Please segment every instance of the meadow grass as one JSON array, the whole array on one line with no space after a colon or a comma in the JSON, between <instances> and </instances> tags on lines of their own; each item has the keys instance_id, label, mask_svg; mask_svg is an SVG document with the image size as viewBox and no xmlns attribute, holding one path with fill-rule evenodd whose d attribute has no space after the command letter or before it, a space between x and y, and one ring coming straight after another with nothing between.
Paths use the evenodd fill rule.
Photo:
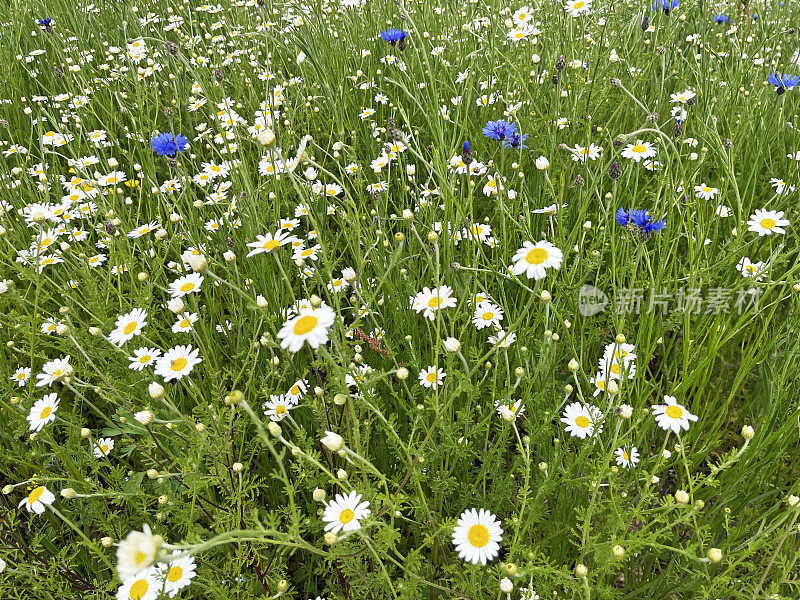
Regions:
<instances>
[{"instance_id":1,"label":"meadow grass","mask_svg":"<svg viewBox=\"0 0 800 600\"><path fill-rule=\"evenodd\" d=\"M160 598L483 599L797 598L800 591L799 377L797 208L800 158L798 2L550 2L334 0L100 1L10 0L0 6L0 381L0 598L156 600Z\"/></svg>"}]
</instances>

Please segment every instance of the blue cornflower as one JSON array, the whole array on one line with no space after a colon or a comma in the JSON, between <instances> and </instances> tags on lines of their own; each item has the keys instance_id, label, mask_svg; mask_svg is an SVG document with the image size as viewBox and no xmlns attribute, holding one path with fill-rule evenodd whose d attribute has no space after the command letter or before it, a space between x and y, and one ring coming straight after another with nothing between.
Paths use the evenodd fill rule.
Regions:
<instances>
[{"instance_id":1,"label":"blue cornflower","mask_svg":"<svg viewBox=\"0 0 800 600\"><path fill-rule=\"evenodd\" d=\"M517 131L515 131L509 136L503 140L503 146L507 148L524 149L528 147L524 143L528 136L528 134L521 134Z\"/></svg>"},{"instance_id":2,"label":"blue cornflower","mask_svg":"<svg viewBox=\"0 0 800 600\"><path fill-rule=\"evenodd\" d=\"M382 31L381 33L381 37L384 41L388 42L393 46L398 42L403 40L407 37L407 33L403 31L396 28L391 29Z\"/></svg>"},{"instance_id":3,"label":"blue cornflower","mask_svg":"<svg viewBox=\"0 0 800 600\"><path fill-rule=\"evenodd\" d=\"M637 228L641 234L650 234L665 228L667 223L663 220L656 221L643 209L632 209L628 210L620 208L615 214L615 218L618 224L627 228Z\"/></svg>"},{"instance_id":4,"label":"blue cornflower","mask_svg":"<svg viewBox=\"0 0 800 600\"><path fill-rule=\"evenodd\" d=\"M656 0L651 8L654 10L658 10L660 7L667 16L671 10L669 9L674 9L678 8L680 4L679 0Z\"/></svg>"},{"instance_id":5,"label":"blue cornflower","mask_svg":"<svg viewBox=\"0 0 800 600\"><path fill-rule=\"evenodd\" d=\"M53 22L52 18L48 17L47 18L41 19L37 19L37 23L46 31L51 31Z\"/></svg>"},{"instance_id":6,"label":"blue cornflower","mask_svg":"<svg viewBox=\"0 0 800 600\"><path fill-rule=\"evenodd\" d=\"M188 141L186 137L181 134L174 135L171 133L162 133L151 138L151 146L158 156L166 156L173 157L179 152L183 152L188 145Z\"/></svg>"},{"instance_id":7,"label":"blue cornflower","mask_svg":"<svg viewBox=\"0 0 800 600\"><path fill-rule=\"evenodd\" d=\"M621 208L615 213L615 218L618 224L622 226L626 226L630 223L631 219L631 211Z\"/></svg>"},{"instance_id":8,"label":"blue cornflower","mask_svg":"<svg viewBox=\"0 0 800 600\"><path fill-rule=\"evenodd\" d=\"M729 21L729 18L725 15L714 15L713 19L715 23L720 24L725 23Z\"/></svg>"},{"instance_id":9,"label":"blue cornflower","mask_svg":"<svg viewBox=\"0 0 800 600\"><path fill-rule=\"evenodd\" d=\"M792 75L777 73L771 73L768 78L768 82L776 88L776 92L780 95L786 91L792 89L800 83L800 77Z\"/></svg>"},{"instance_id":10,"label":"blue cornflower","mask_svg":"<svg viewBox=\"0 0 800 600\"><path fill-rule=\"evenodd\" d=\"M488 121L482 131L483 135L494 140L501 141L509 137L517 131L517 128L516 124L502 120L497 121Z\"/></svg>"}]
</instances>

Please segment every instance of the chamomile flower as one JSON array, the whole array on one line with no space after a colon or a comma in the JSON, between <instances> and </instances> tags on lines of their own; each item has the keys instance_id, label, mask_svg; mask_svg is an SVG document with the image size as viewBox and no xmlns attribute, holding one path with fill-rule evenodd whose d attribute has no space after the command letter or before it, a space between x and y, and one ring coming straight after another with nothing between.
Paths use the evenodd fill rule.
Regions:
<instances>
[{"instance_id":1,"label":"chamomile flower","mask_svg":"<svg viewBox=\"0 0 800 600\"><path fill-rule=\"evenodd\" d=\"M592 405L586 406L579 402L573 402L565 408L561 422L567 424L566 432L573 436L582 439L593 436L596 433L602 433L602 421L603 415L601 410L597 407Z\"/></svg>"},{"instance_id":2,"label":"chamomile flower","mask_svg":"<svg viewBox=\"0 0 800 600\"><path fill-rule=\"evenodd\" d=\"M38 514L44 513L46 506L52 505L55 500L55 496L44 486L35 486L30 492L18 505L19 508L25 507L30 512Z\"/></svg>"},{"instance_id":3,"label":"chamomile flower","mask_svg":"<svg viewBox=\"0 0 800 600\"><path fill-rule=\"evenodd\" d=\"M31 375L31 367L19 367L14 373L11 377L12 382L16 383L18 387L24 387L29 380Z\"/></svg>"},{"instance_id":4,"label":"chamomile flower","mask_svg":"<svg viewBox=\"0 0 800 600\"><path fill-rule=\"evenodd\" d=\"M336 533L340 531L347 532L356 530L361 527L361 521L369 517L371 513L368 501L362 501L362 496L353 491L346 495L337 494L334 499L327 503L322 516L322 520L326 523L324 530Z\"/></svg>"},{"instance_id":5,"label":"chamomile flower","mask_svg":"<svg viewBox=\"0 0 800 600\"><path fill-rule=\"evenodd\" d=\"M499 545L503 537L503 531L500 520L492 513L484 509L468 509L461 514L454 529L452 536L452 542L461 559L474 565L478 564L485 565L496 557L499 552Z\"/></svg>"},{"instance_id":6,"label":"chamomile flower","mask_svg":"<svg viewBox=\"0 0 800 600\"><path fill-rule=\"evenodd\" d=\"M37 378L36 387L46 386L50 387L55 382L59 381L73 373L73 367L69 364L70 356L63 358L55 359L46 363L42 367L42 373L37 374Z\"/></svg>"},{"instance_id":7,"label":"chamomile flower","mask_svg":"<svg viewBox=\"0 0 800 600\"><path fill-rule=\"evenodd\" d=\"M545 278L547 269L550 268L557 270L560 268L563 258L563 254L561 250L549 242L543 240L534 244L529 241L525 241L522 246L514 255L511 260L515 263L510 267L512 274L517 275L524 273L530 279L540 280Z\"/></svg>"},{"instance_id":8,"label":"chamomile flower","mask_svg":"<svg viewBox=\"0 0 800 600\"><path fill-rule=\"evenodd\" d=\"M567 0L565 7L565 10L573 17L577 17L584 14L588 14L591 10L591 6L592 0Z\"/></svg>"},{"instance_id":9,"label":"chamomile flower","mask_svg":"<svg viewBox=\"0 0 800 600\"><path fill-rule=\"evenodd\" d=\"M55 413L58 408L60 400L58 398L56 393L50 393L34 403L27 417L30 431L38 432L46 425L55 420Z\"/></svg>"},{"instance_id":10,"label":"chamomile flower","mask_svg":"<svg viewBox=\"0 0 800 600\"><path fill-rule=\"evenodd\" d=\"M698 197L705 200L709 200L713 199L718 193L719 189L706 185L704 182L694 187L694 190L697 196Z\"/></svg>"},{"instance_id":11,"label":"chamomile flower","mask_svg":"<svg viewBox=\"0 0 800 600\"><path fill-rule=\"evenodd\" d=\"M132 531L118 544L117 553L117 571L121 579L125 581L146 571L155 563L159 556L161 540L158 536L153 535L149 526L145 524L142 531Z\"/></svg>"},{"instance_id":12,"label":"chamomile flower","mask_svg":"<svg viewBox=\"0 0 800 600\"><path fill-rule=\"evenodd\" d=\"M503 309L487 301L477 304L472 321L475 326L478 330L494 326L499 326L503 318L504 314Z\"/></svg>"},{"instance_id":13,"label":"chamomile flower","mask_svg":"<svg viewBox=\"0 0 800 600\"><path fill-rule=\"evenodd\" d=\"M280 344L282 348L287 349L291 352L298 352L306 341L313 350L328 342L329 334L329 328L333 325L335 318L335 312L328 306L323 304L318 308L302 308L297 315L287 320L278 332L277 336L281 340Z\"/></svg>"},{"instance_id":14,"label":"chamomile flower","mask_svg":"<svg viewBox=\"0 0 800 600\"><path fill-rule=\"evenodd\" d=\"M116 595L116 600L155 600L159 597L161 590L161 584L157 578L157 572L154 567L141 573L123 580L122 584L118 589Z\"/></svg>"},{"instance_id":15,"label":"chamomile flower","mask_svg":"<svg viewBox=\"0 0 800 600\"><path fill-rule=\"evenodd\" d=\"M95 457L99 458L103 458L109 454L114 447L114 440L111 438L101 438L97 440L92 449Z\"/></svg>"},{"instance_id":16,"label":"chamomile flower","mask_svg":"<svg viewBox=\"0 0 800 600\"><path fill-rule=\"evenodd\" d=\"M696 422L698 417L692 414L682 405L677 403L676 397L665 395L664 398L665 404L652 407L652 413L655 417L656 422L660 427L666 431L672 431L678 435L682 429L689 431L690 422Z\"/></svg>"},{"instance_id":17,"label":"chamomile flower","mask_svg":"<svg viewBox=\"0 0 800 600\"><path fill-rule=\"evenodd\" d=\"M175 553L170 557L165 565L159 565L157 568L157 577L163 583L164 592L171 598L176 596L180 590L190 585L191 581L195 576L196 564L194 558L188 554Z\"/></svg>"},{"instance_id":18,"label":"chamomile flower","mask_svg":"<svg viewBox=\"0 0 800 600\"><path fill-rule=\"evenodd\" d=\"M193 293L199 291L205 277L197 273L191 273L191 274L181 277L170 283L168 290L171 297L176 298L182 297L190 293Z\"/></svg>"},{"instance_id":19,"label":"chamomile flower","mask_svg":"<svg viewBox=\"0 0 800 600\"><path fill-rule=\"evenodd\" d=\"M262 407L265 415L269 417L271 421L279 422L283 420L295 406L294 402L284 395L274 395L270 395L270 400L264 403Z\"/></svg>"},{"instance_id":20,"label":"chamomile flower","mask_svg":"<svg viewBox=\"0 0 800 600\"><path fill-rule=\"evenodd\" d=\"M657 152L654 146L649 142L645 142L637 139L635 144L629 144L621 153L622 157L633 160L637 163L644 159L652 158L656 156Z\"/></svg>"},{"instance_id":21,"label":"chamomile flower","mask_svg":"<svg viewBox=\"0 0 800 600\"><path fill-rule=\"evenodd\" d=\"M442 309L455 307L457 303L457 299L452 296L453 290L447 285L432 289L427 287L423 287L423 291L414 296L410 297L411 308L418 313L422 313L429 320L433 321L437 312Z\"/></svg>"},{"instance_id":22,"label":"chamomile flower","mask_svg":"<svg viewBox=\"0 0 800 600\"><path fill-rule=\"evenodd\" d=\"M421 370L418 377L421 385L426 388L437 390L443 383L444 378L446 374L444 370L435 366L430 366L425 369Z\"/></svg>"},{"instance_id":23,"label":"chamomile flower","mask_svg":"<svg viewBox=\"0 0 800 600\"><path fill-rule=\"evenodd\" d=\"M520 400L513 401L495 400L495 408L498 414L506 421L515 421L517 417L524 413L525 407Z\"/></svg>"},{"instance_id":24,"label":"chamomile flower","mask_svg":"<svg viewBox=\"0 0 800 600\"><path fill-rule=\"evenodd\" d=\"M764 209L756 209L755 213L752 215L748 221L749 226L748 231L758 232L759 236L770 235L774 233L786 234L784 227L789 225L789 221L783 218L785 212L781 211L771 211Z\"/></svg>"},{"instance_id":25,"label":"chamomile flower","mask_svg":"<svg viewBox=\"0 0 800 600\"><path fill-rule=\"evenodd\" d=\"M286 244L291 242L294 238L288 231L281 229L274 234L256 235L256 241L246 244L252 249L245 257L250 257L262 253L269 253Z\"/></svg>"},{"instance_id":26,"label":"chamomile flower","mask_svg":"<svg viewBox=\"0 0 800 600\"><path fill-rule=\"evenodd\" d=\"M166 382L180 379L191 372L196 365L203 361L199 356L199 349L194 349L189 345L179 345L166 351L164 355L158 359L154 370L155 374L163 377Z\"/></svg>"},{"instance_id":27,"label":"chamomile flower","mask_svg":"<svg viewBox=\"0 0 800 600\"><path fill-rule=\"evenodd\" d=\"M741 272L742 276L748 278L752 278L756 281L760 281L763 277L764 272L766 269L766 264L763 262L758 262L754 263L747 257L743 257L737 265L737 269Z\"/></svg>"},{"instance_id":28,"label":"chamomile flower","mask_svg":"<svg viewBox=\"0 0 800 600\"><path fill-rule=\"evenodd\" d=\"M177 321L173 324L172 329L173 333L189 332L193 330L193 325L199 318L197 313L192 313L190 314L185 312L178 317Z\"/></svg>"},{"instance_id":29,"label":"chamomile flower","mask_svg":"<svg viewBox=\"0 0 800 600\"><path fill-rule=\"evenodd\" d=\"M147 312L141 309L137 308L132 311L117 318L115 324L115 328L109 335L109 340L117 346L121 346L126 342L135 336L141 334L142 330L147 324Z\"/></svg>"},{"instance_id":30,"label":"chamomile flower","mask_svg":"<svg viewBox=\"0 0 800 600\"><path fill-rule=\"evenodd\" d=\"M639 452L637 448L633 446L627 449L622 447L615 450L616 464L619 466L626 468L636 466L640 460L639 456Z\"/></svg>"},{"instance_id":31,"label":"chamomile flower","mask_svg":"<svg viewBox=\"0 0 800 600\"><path fill-rule=\"evenodd\" d=\"M133 356L129 356L129 368L138 371L142 371L144 367L152 365L161 355L161 350L156 348L140 347L134 351Z\"/></svg>"}]
</instances>

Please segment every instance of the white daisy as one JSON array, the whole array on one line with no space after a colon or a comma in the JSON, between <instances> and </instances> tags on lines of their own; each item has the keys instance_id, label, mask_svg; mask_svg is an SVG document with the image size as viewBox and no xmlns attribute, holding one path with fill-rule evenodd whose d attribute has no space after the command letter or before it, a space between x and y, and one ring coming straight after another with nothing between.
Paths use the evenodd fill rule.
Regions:
<instances>
[{"instance_id":1,"label":"white daisy","mask_svg":"<svg viewBox=\"0 0 800 600\"><path fill-rule=\"evenodd\" d=\"M157 572L155 568L151 568L139 574L123 580L123 582L117 591L116 596L117 600L155 600L159 597L162 585L157 578Z\"/></svg>"},{"instance_id":2,"label":"white daisy","mask_svg":"<svg viewBox=\"0 0 800 600\"><path fill-rule=\"evenodd\" d=\"M567 424L566 431L574 437L584 439L602 431L602 421L603 415L601 410L597 407L592 405L586 406L579 402L573 402L565 408L561 422Z\"/></svg>"},{"instance_id":3,"label":"white daisy","mask_svg":"<svg viewBox=\"0 0 800 600\"><path fill-rule=\"evenodd\" d=\"M719 190L716 188L706 185L704 182L694 187L694 190L697 196L698 197L705 200L710 200L714 198L717 194Z\"/></svg>"},{"instance_id":4,"label":"white daisy","mask_svg":"<svg viewBox=\"0 0 800 600\"><path fill-rule=\"evenodd\" d=\"M93 452L96 458L101 458L107 456L114 447L114 440L111 438L99 438L93 446Z\"/></svg>"},{"instance_id":5,"label":"white daisy","mask_svg":"<svg viewBox=\"0 0 800 600\"><path fill-rule=\"evenodd\" d=\"M682 405L678 404L675 397L667 395L664 398L665 404L652 407L652 412L656 418L656 423L663 429L667 431L671 430L676 434L680 433L682 429L688 430L690 426L690 421L694 422L698 420L697 416L692 414Z\"/></svg>"},{"instance_id":6,"label":"white daisy","mask_svg":"<svg viewBox=\"0 0 800 600\"><path fill-rule=\"evenodd\" d=\"M774 233L786 234L784 227L789 225L789 221L783 218L785 212L781 211L770 211L763 209L756 209L755 213L752 215L748 221L749 226L748 231L758 232L759 236L770 235Z\"/></svg>"},{"instance_id":7,"label":"white daisy","mask_svg":"<svg viewBox=\"0 0 800 600\"><path fill-rule=\"evenodd\" d=\"M20 508L25 507L30 512L41 514L45 511L45 507L51 505L55 500L55 496L44 486L37 486L19 503L18 507Z\"/></svg>"},{"instance_id":8,"label":"white daisy","mask_svg":"<svg viewBox=\"0 0 800 600\"><path fill-rule=\"evenodd\" d=\"M69 363L70 357L69 355L63 358L55 359L46 363L42 367L42 373L37 374L37 378L36 387L46 386L50 387L54 383L72 374L73 368Z\"/></svg>"},{"instance_id":9,"label":"white daisy","mask_svg":"<svg viewBox=\"0 0 800 600\"><path fill-rule=\"evenodd\" d=\"M615 449L616 464L625 468L636 466L639 461L639 453L637 447L630 447L630 449L622 448Z\"/></svg>"},{"instance_id":10,"label":"white daisy","mask_svg":"<svg viewBox=\"0 0 800 600\"><path fill-rule=\"evenodd\" d=\"M453 289L445 285L438 288L431 289L424 286L423 291L414 296L410 297L411 308L433 322L436 312L445 308L455 307L457 303L457 299L452 296Z\"/></svg>"},{"instance_id":11,"label":"white daisy","mask_svg":"<svg viewBox=\"0 0 800 600\"><path fill-rule=\"evenodd\" d=\"M109 340L117 346L121 346L127 341L140 334L143 328L147 323L147 314L143 309L136 308L130 312L117 318L115 324L115 328L109 335Z\"/></svg>"},{"instance_id":12,"label":"white daisy","mask_svg":"<svg viewBox=\"0 0 800 600\"><path fill-rule=\"evenodd\" d=\"M145 367L153 364L161 355L161 350L156 348L140 347L129 358L130 363L128 368L138 371L142 371Z\"/></svg>"},{"instance_id":13,"label":"white daisy","mask_svg":"<svg viewBox=\"0 0 800 600\"><path fill-rule=\"evenodd\" d=\"M760 262L753 263L748 257L742 257L742 258L737 265L737 269L741 272L742 276L748 278L752 278L756 281L762 281L764 273L766 269L766 263Z\"/></svg>"},{"instance_id":14,"label":"white daisy","mask_svg":"<svg viewBox=\"0 0 800 600\"><path fill-rule=\"evenodd\" d=\"M306 341L313 350L328 342L329 335L328 328L333 325L335 318L335 312L328 306L323 304L318 308L302 308L297 315L287 320L277 334L281 347L287 349L291 352L298 352Z\"/></svg>"},{"instance_id":15,"label":"white daisy","mask_svg":"<svg viewBox=\"0 0 800 600\"><path fill-rule=\"evenodd\" d=\"M641 140L636 140L636 144L629 144L621 153L622 157L633 160L637 163L644 159L652 158L656 156L657 152L654 146L649 142L644 142Z\"/></svg>"},{"instance_id":16,"label":"white daisy","mask_svg":"<svg viewBox=\"0 0 800 600\"><path fill-rule=\"evenodd\" d=\"M197 273L193 273L179 278L171 283L168 290L172 298L182 297L190 293L199 291L205 277Z\"/></svg>"},{"instance_id":17,"label":"white daisy","mask_svg":"<svg viewBox=\"0 0 800 600\"><path fill-rule=\"evenodd\" d=\"M425 369L421 370L418 377L421 385L426 388L436 390L443 384L443 380L446 374L444 370L435 366L430 366Z\"/></svg>"},{"instance_id":18,"label":"white daisy","mask_svg":"<svg viewBox=\"0 0 800 600\"><path fill-rule=\"evenodd\" d=\"M525 273L528 278L533 278L536 280L544 279L546 275L546 269L551 268L558 270L560 268L563 258L563 254L561 250L549 242L543 240L535 244L529 241L525 241L522 247L516 252L512 258L513 264L510 268L512 274L517 275Z\"/></svg>"},{"instance_id":19,"label":"white daisy","mask_svg":"<svg viewBox=\"0 0 800 600\"><path fill-rule=\"evenodd\" d=\"M478 330L494 326L499 326L504 316L504 312L502 308L487 301L477 304L472 321L475 326Z\"/></svg>"},{"instance_id":20,"label":"white daisy","mask_svg":"<svg viewBox=\"0 0 800 600\"><path fill-rule=\"evenodd\" d=\"M149 526L145 524L142 531L132 531L118 544L117 553L117 570L121 579L125 581L144 572L157 561L160 550L160 538L152 534Z\"/></svg>"},{"instance_id":21,"label":"white daisy","mask_svg":"<svg viewBox=\"0 0 800 600\"><path fill-rule=\"evenodd\" d=\"M18 387L24 387L24 386L30 378L31 372L30 367L19 367L14 373L11 377L11 380L16 383Z\"/></svg>"},{"instance_id":22,"label":"white daisy","mask_svg":"<svg viewBox=\"0 0 800 600\"><path fill-rule=\"evenodd\" d=\"M294 403L284 395L276 395L272 394L267 402L263 403L262 408L265 415L269 417L271 421L280 422L289 414L289 411L295 407Z\"/></svg>"},{"instance_id":23,"label":"white daisy","mask_svg":"<svg viewBox=\"0 0 800 600\"><path fill-rule=\"evenodd\" d=\"M342 531L347 532L359 529L361 525L360 521L369 517L371 513L368 501L362 502L362 496L354 491L352 491L347 495L337 494L334 499L327 503L322 516L322 520L326 523L324 530L335 533Z\"/></svg>"},{"instance_id":24,"label":"white daisy","mask_svg":"<svg viewBox=\"0 0 800 600\"><path fill-rule=\"evenodd\" d=\"M202 360L198 355L200 349L194 349L189 345L179 345L168 350L157 362L154 370L155 374L163 377L166 382L179 379L188 374L192 371L195 365L199 364Z\"/></svg>"},{"instance_id":25,"label":"white daisy","mask_svg":"<svg viewBox=\"0 0 800 600\"><path fill-rule=\"evenodd\" d=\"M499 544L502 540L503 529L501 527L501 522L490 512L484 509L477 510L469 509L463 512L458 520L452 536L452 542L461 559L471 563L485 565L499 554Z\"/></svg>"},{"instance_id":26,"label":"white daisy","mask_svg":"<svg viewBox=\"0 0 800 600\"><path fill-rule=\"evenodd\" d=\"M196 565L193 557L188 554L174 553L168 560L167 564L158 566L158 577L163 583L165 593L170 597L175 597L181 589L187 587L195 576Z\"/></svg>"},{"instance_id":27,"label":"white daisy","mask_svg":"<svg viewBox=\"0 0 800 600\"><path fill-rule=\"evenodd\" d=\"M55 420L55 413L58 408L60 400L58 398L56 393L50 393L34 403L27 417L30 425L30 431L40 431L47 424Z\"/></svg>"}]
</instances>

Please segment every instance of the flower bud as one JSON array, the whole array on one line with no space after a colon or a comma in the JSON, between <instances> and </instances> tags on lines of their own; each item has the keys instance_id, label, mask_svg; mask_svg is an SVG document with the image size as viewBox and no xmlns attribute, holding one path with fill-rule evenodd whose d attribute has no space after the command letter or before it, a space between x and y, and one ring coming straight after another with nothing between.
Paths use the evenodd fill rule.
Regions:
<instances>
[{"instance_id":1,"label":"flower bud","mask_svg":"<svg viewBox=\"0 0 800 600\"><path fill-rule=\"evenodd\" d=\"M134 414L134 419L143 425L149 425L154 419L154 414L150 409L145 409Z\"/></svg>"},{"instance_id":2,"label":"flower bud","mask_svg":"<svg viewBox=\"0 0 800 600\"><path fill-rule=\"evenodd\" d=\"M574 571L575 575L579 577L584 577L587 575L588 571L587 567L584 564L580 563L575 566Z\"/></svg>"},{"instance_id":3,"label":"flower bud","mask_svg":"<svg viewBox=\"0 0 800 600\"><path fill-rule=\"evenodd\" d=\"M332 452L337 452L344 447L344 441L342 437L338 434L330 431L326 431L326 435L321 440L321 442L326 448Z\"/></svg>"},{"instance_id":4,"label":"flower bud","mask_svg":"<svg viewBox=\"0 0 800 600\"><path fill-rule=\"evenodd\" d=\"M613 556L617 558L621 558L623 557L625 552L624 548L620 545L614 545L612 548L612 552Z\"/></svg>"},{"instance_id":5,"label":"flower bud","mask_svg":"<svg viewBox=\"0 0 800 600\"><path fill-rule=\"evenodd\" d=\"M315 488L312 494L313 499L318 502L321 502L325 500L326 496L326 491L320 488Z\"/></svg>"},{"instance_id":6,"label":"flower bud","mask_svg":"<svg viewBox=\"0 0 800 600\"><path fill-rule=\"evenodd\" d=\"M675 499L677 503L683 504L687 504L690 498L688 493L684 490L679 490L675 492Z\"/></svg>"},{"instance_id":7,"label":"flower bud","mask_svg":"<svg viewBox=\"0 0 800 600\"><path fill-rule=\"evenodd\" d=\"M503 593L510 593L513 589L513 583L509 578L505 577L500 581L500 588Z\"/></svg>"},{"instance_id":8,"label":"flower bud","mask_svg":"<svg viewBox=\"0 0 800 600\"><path fill-rule=\"evenodd\" d=\"M449 337L443 341L444 349L449 353L454 354L460 351L461 347L461 343L457 338L453 337Z\"/></svg>"},{"instance_id":9,"label":"flower bud","mask_svg":"<svg viewBox=\"0 0 800 600\"><path fill-rule=\"evenodd\" d=\"M402 381L406 380L409 376L409 372L407 368L403 367L401 367L397 369L396 375L398 379Z\"/></svg>"},{"instance_id":10,"label":"flower bud","mask_svg":"<svg viewBox=\"0 0 800 600\"><path fill-rule=\"evenodd\" d=\"M755 434L754 435L754 430L752 426L746 425L742 428L741 432L743 437L747 440L749 440L753 438Z\"/></svg>"},{"instance_id":11,"label":"flower bud","mask_svg":"<svg viewBox=\"0 0 800 600\"><path fill-rule=\"evenodd\" d=\"M240 473L244 470L244 465L240 462L234 462L232 466L232 469L234 473Z\"/></svg>"},{"instance_id":12,"label":"flower bud","mask_svg":"<svg viewBox=\"0 0 800 600\"><path fill-rule=\"evenodd\" d=\"M276 438L280 438L282 434L282 430L280 426L274 421L270 421L268 425L268 429L271 435Z\"/></svg>"},{"instance_id":13,"label":"flower bud","mask_svg":"<svg viewBox=\"0 0 800 600\"><path fill-rule=\"evenodd\" d=\"M61 490L60 495L66 500L70 500L75 498L76 496L76 491L72 488L65 488Z\"/></svg>"},{"instance_id":14,"label":"flower bud","mask_svg":"<svg viewBox=\"0 0 800 600\"><path fill-rule=\"evenodd\" d=\"M716 563L721 561L723 557L722 550L718 548L709 548L707 555L711 561Z\"/></svg>"},{"instance_id":15,"label":"flower bud","mask_svg":"<svg viewBox=\"0 0 800 600\"><path fill-rule=\"evenodd\" d=\"M578 362L575 358L573 358L569 361L568 365L568 369L572 372L577 372L580 368L580 366Z\"/></svg>"},{"instance_id":16,"label":"flower bud","mask_svg":"<svg viewBox=\"0 0 800 600\"><path fill-rule=\"evenodd\" d=\"M151 398L156 399L163 397L164 393L164 388L157 382L151 382L148 387L148 392Z\"/></svg>"},{"instance_id":17,"label":"flower bud","mask_svg":"<svg viewBox=\"0 0 800 600\"><path fill-rule=\"evenodd\" d=\"M335 533L331 532L326 532L324 536L325 545L332 546L338 542L338 537Z\"/></svg>"}]
</instances>

